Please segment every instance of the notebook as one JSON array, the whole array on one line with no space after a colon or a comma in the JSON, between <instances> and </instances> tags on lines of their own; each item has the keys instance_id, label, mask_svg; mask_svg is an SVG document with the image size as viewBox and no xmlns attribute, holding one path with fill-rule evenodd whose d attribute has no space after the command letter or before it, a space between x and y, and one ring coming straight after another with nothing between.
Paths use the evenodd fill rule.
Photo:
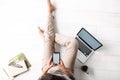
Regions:
<instances>
[{"instance_id":1,"label":"notebook","mask_svg":"<svg viewBox=\"0 0 120 80\"><path fill-rule=\"evenodd\" d=\"M79 46L78 50L77 59L81 61L83 63L85 63L92 54L98 49L102 46L103 46L101 42L100 42L91 34L84 28L82 28L77 34L76 39L78 40Z\"/></svg>"}]
</instances>

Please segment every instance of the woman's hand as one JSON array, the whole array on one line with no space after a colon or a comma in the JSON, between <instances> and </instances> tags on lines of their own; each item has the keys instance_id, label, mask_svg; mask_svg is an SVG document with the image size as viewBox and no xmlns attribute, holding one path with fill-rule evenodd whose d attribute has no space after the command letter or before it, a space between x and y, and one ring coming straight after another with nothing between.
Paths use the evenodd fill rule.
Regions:
<instances>
[{"instance_id":1,"label":"woman's hand","mask_svg":"<svg viewBox=\"0 0 120 80\"><path fill-rule=\"evenodd\" d=\"M62 60L60 60L60 63L58 65L61 71L65 71L66 69L66 68Z\"/></svg>"},{"instance_id":2,"label":"woman's hand","mask_svg":"<svg viewBox=\"0 0 120 80\"><path fill-rule=\"evenodd\" d=\"M53 66L52 57L52 55L43 69L43 71L47 71Z\"/></svg>"},{"instance_id":3,"label":"woman's hand","mask_svg":"<svg viewBox=\"0 0 120 80\"><path fill-rule=\"evenodd\" d=\"M43 71L41 76L44 76L51 67L53 67L54 63L53 65L52 59L52 55L49 60L43 69Z\"/></svg>"},{"instance_id":4,"label":"woman's hand","mask_svg":"<svg viewBox=\"0 0 120 80\"><path fill-rule=\"evenodd\" d=\"M67 75L67 76L71 76L72 74L72 72L68 70L65 66L63 61L61 60L60 59L60 64L58 64L59 67L61 71Z\"/></svg>"}]
</instances>

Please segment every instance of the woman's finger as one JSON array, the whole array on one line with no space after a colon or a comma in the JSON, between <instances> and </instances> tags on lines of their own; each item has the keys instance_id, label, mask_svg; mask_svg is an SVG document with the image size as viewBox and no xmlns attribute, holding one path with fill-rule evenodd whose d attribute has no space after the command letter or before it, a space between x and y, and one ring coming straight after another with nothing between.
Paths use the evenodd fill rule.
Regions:
<instances>
[{"instance_id":1,"label":"woman's finger","mask_svg":"<svg viewBox=\"0 0 120 80\"><path fill-rule=\"evenodd\" d=\"M64 65L64 63L61 58L60 63L62 65Z\"/></svg>"}]
</instances>

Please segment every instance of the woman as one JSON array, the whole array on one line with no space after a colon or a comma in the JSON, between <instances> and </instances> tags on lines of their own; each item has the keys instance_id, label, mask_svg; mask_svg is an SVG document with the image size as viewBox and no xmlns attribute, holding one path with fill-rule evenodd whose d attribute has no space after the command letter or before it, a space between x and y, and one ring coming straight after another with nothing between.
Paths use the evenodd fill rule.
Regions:
<instances>
[{"instance_id":1,"label":"woman","mask_svg":"<svg viewBox=\"0 0 120 80\"><path fill-rule=\"evenodd\" d=\"M42 73L39 79L37 80L75 80L74 76L73 75L74 69L74 65L76 57L78 47L78 43L76 39L72 38L69 38L64 36L57 33L55 33L54 28L54 17L52 13L55 11L55 7L51 4L50 0L47 0L48 4L49 15L48 18L48 24L44 31L39 27L38 26L39 32L39 33L42 37L44 40L44 50L43 65ZM62 56L59 64L55 65L52 61L52 55L54 51L55 53L55 46L54 46L56 43L62 46L65 46L66 48L64 55Z\"/></svg>"}]
</instances>

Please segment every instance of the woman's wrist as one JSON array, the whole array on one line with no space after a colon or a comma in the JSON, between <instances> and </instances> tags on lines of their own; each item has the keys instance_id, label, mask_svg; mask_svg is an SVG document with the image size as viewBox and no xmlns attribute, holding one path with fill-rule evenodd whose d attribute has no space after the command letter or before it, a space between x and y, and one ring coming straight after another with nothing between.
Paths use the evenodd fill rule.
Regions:
<instances>
[{"instance_id":1,"label":"woman's wrist","mask_svg":"<svg viewBox=\"0 0 120 80\"><path fill-rule=\"evenodd\" d=\"M50 69L44 68L42 71L41 77L45 75L48 71Z\"/></svg>"},{"instance_id":2,"label":"woman's wrist","mask_svg":"<svg viewBox=\"0 0 120 80\"><path fill-rule=\"evenodd\" d=\"M48 72L49 68L48 68L45 66L42 71L41 78L43 76Z\"/></svg>"},{"instance_id":3,"label":"woman's wrist","mask_svg":"<svg viewBox=\"0 0 120 80\"><path fill-rule=\"evenodd\" d=\"M71 70L70 72L66 67L63 71L63 74L64 72L67 76L71 76L72 74Z\"/></svg>"},{"instance_id":4,"label":"woman's wrist","mask_svg":"<svg viewBox=\"0 0 120 80\"><path fill-rule=\"evenodd\" d=\"M43 71L40 77L42 77L48 72L45 71Z\"/></svg>"},{"instance_id":5,"label":"woman's wrist","mask_svg":"<svg viewBox=\"0 0 120 80\"><path fill-rule=\"evenodd\" d=\"M43 72L47 72L49 69L49 67L44 67L42 71Z\"/></svg>"}]
</instances>

